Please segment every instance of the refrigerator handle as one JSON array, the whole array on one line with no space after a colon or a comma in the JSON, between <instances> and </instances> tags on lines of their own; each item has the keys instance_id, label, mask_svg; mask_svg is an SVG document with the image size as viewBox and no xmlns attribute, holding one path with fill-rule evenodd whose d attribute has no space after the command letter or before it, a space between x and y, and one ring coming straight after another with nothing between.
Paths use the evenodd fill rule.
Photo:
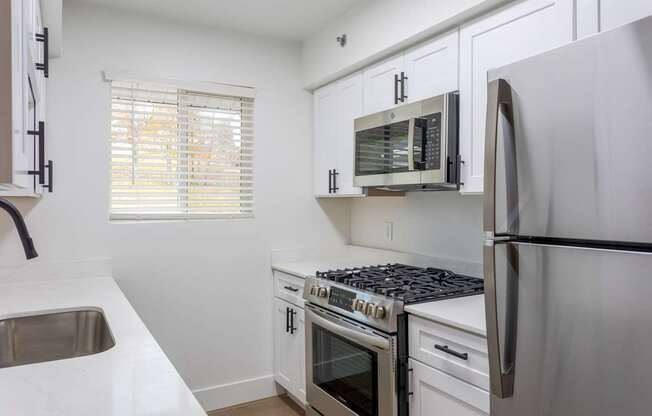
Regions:
<instances>
[{"instance_id":1,"label":"refrigerator handle","mask_svg":"<svg viewBox=\"0 0 652 416\"><path fill-rule=\"evenodd\" d=\"M492 394L500 398L507 398L513 396L515 363L517 310L518 304L518 289L514 287L517 282L516 275L510 282L509 275L505 281L504 310L505 321L503 327L505 337L501 343L500 334L496 278L496 253L495 244L504 244L508 258L508 263L512 266L512 270L518 270L518 253L515 245L491 240L486 240L484 248L484 274L485 306L487 329L487 341L489 360L490 384L490 390Z\"/></svg>"},{"instance_id":2,"label":"refrigerator handle","mask_svg":"<svg viewBox=\"0 0 652 416\"><path fill-rule=\"evenodd\" d=\"M498 79L488 83L487 106L487 112L485 136L484 197L484 230L486 238L493 238L496 233L496 166L497 154L499 121L502 114L511 126L514 132L512 91L510 85L503 79Z\"/></svg>"}]
</instances>

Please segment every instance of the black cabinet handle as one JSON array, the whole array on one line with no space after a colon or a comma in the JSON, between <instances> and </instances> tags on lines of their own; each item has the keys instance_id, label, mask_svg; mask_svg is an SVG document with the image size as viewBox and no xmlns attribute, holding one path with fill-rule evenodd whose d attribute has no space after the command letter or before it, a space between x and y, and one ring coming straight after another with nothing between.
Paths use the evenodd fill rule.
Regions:
<instances>
[{"instance_id":1,"label":"black cabinet handle","mask_svg":"<svg viewBox=\"0 0 652 416\"><path fill-rule=\"evenodd\" d=\"M333 177L332 170L329 170L329 191L328 191L330 195L333 191L332 180Z\"/></svg>"},{"instance_id":2,"label":"black cabinet handle","mask_svg":"<svg viewBox=\"0 0 652 416\"><path fill-rule=\"evenodd\" d=\"M456 187L459 191L464 184L461 179L461 168L464 163L460 154L458 154L456 158L456 181L457 179Z\"/></svg>"},{"instance_id":3,"label":"black cabinet handle","mask_svg":"<svg viewBox=\"0 0 652 416\"><path fill-rule=\"evenodd\" d=\"M43 185L43 189L44 188L48 189L48 192L53 192L53 161L51 160L50 159L46 165L46 167L48 171L48 183L47 185Z\"/></svg>"},{"instance_id":4,"label":"black cabinet handle","mask_svg":"<svg viewBox=\"0 0 652 416\"><path fill-rule=\"evenodd\" d=\"M286 333L290 332L290 308L288 307L286 307Z\"/></svg>"},{"instance_id":5,"label":"black cabinet handle","mask_svg":"<svg viewBox=\"0 0 652 416\"><path fill-rule=\"evenodd\" d=\"M49 32L47 26L44 30L43 34L36 34L35 37L36 41L44 43L43 52L43 63L36 63L36 70L42 70L45 78L49 78Z\"/></svg>"},{"instance_id":6,"label":"black cabinet handle","mask_svg":"<svg viewBox=\"0 0 652 416\"><path fill-rule=\"evenodd\" d=\"M337 193L337 191L341 188L337 187L337 175L339 175L339 172L335 169L332 170L333 184L333 192L331 193Z\"/></svg>"},{"instance_id":7,"label":"black cabinet handle","mask_svg":"<svg viewBox=\"0 0 652 416\"><path fill-rule=\"evenodd\" d=\"M45 182L45 124L42 120L38 124L38 130L28 130L26 134L38 137L38 166L37 170L32 170L28 171L28 174L38 176L38 183L42 186Z\"/></svg>"},{"instance_id":8,"label":"black cabinet handle","mask_svg":"<svg viewBox=\"0 0 652 416\"><path fill-rule=\"evenodd\" d=\"M297 312L292 309L290 309L290 334L294 334L294 333L297 329L294 324L294 318L297 313Z\"/></svg>"},{"instance_id":9,"label":"black cabinet handle","mask_svg":"<svg viewBox=\"0 0 652 416\"><path fill-rule=\"evenodd\" d=\"M448 354L452 355L463 360L468 360L468 353L462 353L455 351L451 349L446 345L442 345L436 344L434 348Z\"/></svg>"},{"instance_id":10,"label":"black cabinet handle","mask_svg":"<svg viewBox=\"0 0 652 416\"><path fill-rule=\"evenodd\" d=\"M38 166L37 170L29 170L27 174L38 176L38 183L50 192L53 192L53 161L50 159L46 165L45 161L45 122L40 121L38 125L38 130L28 130L27 135L37 136L38 144ZM46 186L45 182L45 177L46 169L48 172L48 182Z\"/></svg>"},{"instance_id":11,"label":"black cabinet handle","mask_svg":"<svg viewBox=\"0 0 652 416\"><path fill-rule=\"evenodd\" d=\"M398 93L398 89L399 79L398 74L394 74L394 103L395 105L398 104L399 100Z\"/></svg>"},{"instance_id":12,"label":"black cabinet handle","mask_svg":"<svg viewBox=\"0 0 652 416\"><path fill-rule=\"evenodd\" d=\"M295 288L291 286L284 286L284 289L294 292L295 292L295 293L299 291L299 289L297 288Z\"/></svg>"},{"instance_id":13,"label":"black cabinet handle","mask_svg":"<svg viewBox=\"0 0 652 416\"><path fill-rule=\"evenodd\" d=\"M405 76L405 72L401 72L401 79L400 77L401 88L400 95L401 95L400 99L401 103L404 103L408 97L405 94L405 82L408 78L409 77Z\"/></svg>"}]
</instances>

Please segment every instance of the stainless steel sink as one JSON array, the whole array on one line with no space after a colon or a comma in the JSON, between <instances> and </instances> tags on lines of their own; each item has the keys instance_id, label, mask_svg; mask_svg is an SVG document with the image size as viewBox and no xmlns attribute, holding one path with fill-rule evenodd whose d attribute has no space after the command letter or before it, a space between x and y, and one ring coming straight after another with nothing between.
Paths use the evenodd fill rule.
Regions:
<instances>
[{"instance_id":1,"label":"stainless steel sink","mask_svg":"<svg viewBox=\"0 0 652 416\"><path fill-rule=\"evenodd\" d=\"M59 312L11 318L0 320L0 368L78 357L103 352L113 347L115 342L103 313L89 308L82 310Z\"/></svg>"}]
</instances>

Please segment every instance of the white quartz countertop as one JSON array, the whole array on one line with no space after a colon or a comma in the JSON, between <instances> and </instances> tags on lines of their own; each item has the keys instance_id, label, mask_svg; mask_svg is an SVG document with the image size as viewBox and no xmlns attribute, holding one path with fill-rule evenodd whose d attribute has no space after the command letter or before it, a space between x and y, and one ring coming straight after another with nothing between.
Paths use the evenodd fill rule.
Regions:
<instances>
[{"instance_id":1,"label":"white quartz countertop","mask_svg":"<svg viewBox=\"0 0 652 416\"><path fill-rule=\"evenodd\" d=\"M112 349L98 354L68 359L0 369L0 415L19 416L205 416L205 413L191 392L129 303L113 279L109 277L100 277L38 282L15 283L0 285L0 319L63 310L72 310L89 307L102 309L108 322L116 343Z\"/></svg>"},{"instance_id":2,"label":"white quartz countertop","mask_svg":"<svg viewBox=\"0 0 652 416\"><path fill-rule=\"evenodd\" d=\"M405 311L411 314L430 320L454 327L482 336L486 336L486 321L485 314L484 295L476 295L472 296L405 306Z\"/></svg>"}]
</instances>

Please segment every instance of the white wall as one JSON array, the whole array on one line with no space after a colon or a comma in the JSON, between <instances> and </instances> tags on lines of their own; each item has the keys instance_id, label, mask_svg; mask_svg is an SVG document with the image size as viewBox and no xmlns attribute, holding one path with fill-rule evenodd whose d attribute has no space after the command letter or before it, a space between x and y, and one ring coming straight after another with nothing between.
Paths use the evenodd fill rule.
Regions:
<instances>
[{"instance_id":1,"label":"white wall","mask_svg":"<svg viewBox=\"0 0 652 416\"><path fill-rule=\"evenodd\" d=\"M456 192L408 192L405 198L390 197L358 199L352 202L351 213L351 239L353 244L452 259L473 263L481 263L483 242L482 227L482 196L462 196ZM394 223L394 237L392 242L386 241L384 235L384 224L387 220Z\"/></svg>"},{"instance_id":2,"label":"white wall","mask_svg":"<svg viewBox=\"0 0 652 416\"><path fill-rule=\"evenodd\" d=\"M51 62L48 110L48 154L55 162L55 193L45 195L40 201L18 200L41 257L35 260L42 270L49 270L49 264L73 263L82 260L112 258L113 273L122 289L188 384L195 389L210 388L201 396L214 400L211 407L244 397L231 395L232 389L209 389L241 380L263 378L257 382L236 387L239 392L250 385L260 392L272 389L272 284L270 268L270 249L289 248L348 242L348 204L341 201L317 201L312 197L311 95L303 90L300 80L300 45L223 31L164 22L66 1L64 7L64 56ZM255 183L256 213L255 220L112 224L108 221L110 92L100 73L105 69L138 71L169 78L226 82L257 87L256 110ZM19 242L7 215L0 215L0 267L21 266L25 263Z\"/></svg>"},{"instance_id":3,"label":"white wall","mask_svg":"<svg viewBox=\"0 0 652 416\"><path fill-rule=\"evenodd\" d=\"M450 29L463 21L510 0L377 0L361 3L333 22L304 41L302 49L302 74L304 87L312 89L359 69L383 57L398 51L409 45ZM344 33L347 35L347 44L343 49L336 41L336 37Z\"/></svg>"}]
</instances>

